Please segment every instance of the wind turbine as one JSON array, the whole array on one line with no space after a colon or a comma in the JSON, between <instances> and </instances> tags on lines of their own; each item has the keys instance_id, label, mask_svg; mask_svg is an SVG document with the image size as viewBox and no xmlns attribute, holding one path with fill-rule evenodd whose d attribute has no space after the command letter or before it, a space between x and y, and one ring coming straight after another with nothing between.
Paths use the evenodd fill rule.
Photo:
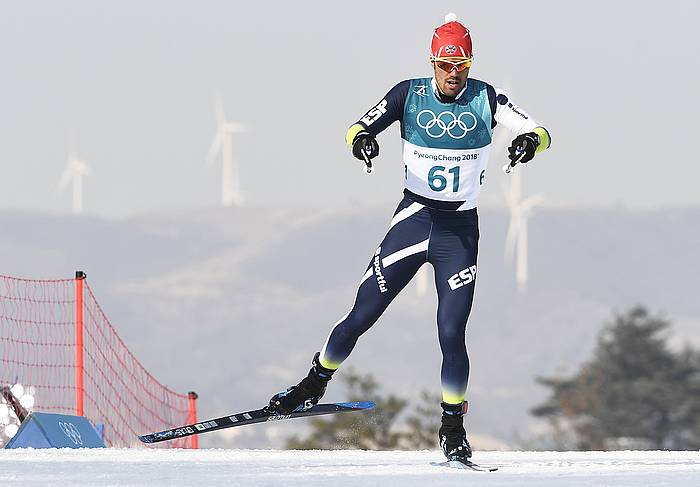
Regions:
<instances>
[{"instance_id":1,"label":"wind turbine","mask_svg":"<svg viewBox=\"0 0 700 487\"><path fill-rule=\"evenodd\" d=\"M92 172L85 162L77 157L75 151L74 144L72 140L69 143L69 150L66 167L58 184L58 189L59 193L64 193L70 184L72 184L72 213L77 215L82 213L83 209L83 189L82 178Z\"/></svg>"},{"instance_id":2,"label":"wind turbine","mask_svg":"<svg viewBox=\"0 0 700 487\"><path fill-rule=\"evenodd\" d=\"M221 202L224 207L229 207L234 205L239 206L242 204L243 200L240 189L240 177L238 165L234 163L232 137L234 133L240 133L248 131L243 125L226 121L222 101L219 95L215 96L214 106L217 123L217 129L206 159L207 166L212 165L219 152L221 155L222 173Z\"/></svg>"},{"instance_id":3,"label":"wind turbine","mask_svg":"<svg viewBox=\"0 0 700 487\"><path fill-rule=\"evenodd\" d=\"M512 262L514 255L516 259L516 280L519 293L526 292L528 277L528 220L535 206L542 203L543 198L539 193L522 200L522 168L517 168L520 170L513 171L510 176L511 180L509 191L505 194L508 207L510 211L510 221L507 234L504 258L506 263Z\"/></svg>"},{"instance_id":4,"label":"wind turbine","mask_svg":"<svg viewBox=\"0 0 700 487\"><path fill-rule=\"evenodd\" d=\"M509 173L510 185L508 189L502 188L510 214L510 220L506 240L504 259L506 266L516 258L516 280L518 292L523 293L527 290L528 274L528 220L535 206L542 203L543 197L539 193L522 200L522 166ZM494 138L492 152L493 156L505 161L508 157L507 149L516 135L502 127L497 127ZM509 78L503 81L502 86L508 95L512 97L512 84Z\"/></svg>"}]
</instances>

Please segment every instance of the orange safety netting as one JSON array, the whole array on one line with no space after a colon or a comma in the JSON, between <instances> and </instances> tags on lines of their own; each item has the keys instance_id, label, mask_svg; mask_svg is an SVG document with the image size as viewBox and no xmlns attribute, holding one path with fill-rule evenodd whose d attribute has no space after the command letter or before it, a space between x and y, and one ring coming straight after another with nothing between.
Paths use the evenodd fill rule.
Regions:
<instances>
[{"instance_id":1,"label":"orange safety netting","mask_svg":"<svg viewBox=\"0 0 700 487\"><path fill-rule=\"evenodd\" d=\"M196 421L188 395L174 392L157 381L135 358L115 331L85 280L77 279L51 280L32 280L0 276L0 386L15 386L14 393L25 397L18 397L28 410L66 414L79 414L82 401L83 413L102 434L106 445L114 447L141 446L135 435L158 431ZM0 406L0 446L8 440L4 430L9 421L18 421L10 409ZM196 448L195 436L169 442L159 443L160 447ZM83 390L82 397L76 390L80 381L78 351L82 348ZM76 319L82 315L82 346L77 332ZM82 301L80 313L75 304Z\"/></svg>"}]
</instances>

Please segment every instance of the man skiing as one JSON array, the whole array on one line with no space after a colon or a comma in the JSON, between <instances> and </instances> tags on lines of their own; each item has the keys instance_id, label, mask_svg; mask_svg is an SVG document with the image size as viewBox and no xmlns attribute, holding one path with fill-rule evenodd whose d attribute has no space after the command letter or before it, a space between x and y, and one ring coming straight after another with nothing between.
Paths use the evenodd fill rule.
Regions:
<instances>
[{"instance_id":1,"label":"man skiing","mask_svg":"<svg viewBox=\"0 0 700 487\"><path fill-rule=\"evenodd\" d=\"M511 163L526 162L551 145L548 130L511 102L507 94L482 81L467 77L473 60L470 32L451 13L433 33L430 59L434 72L434 77L405 80L395 85L384 98L348 129L346 140L354 156L368 163L380 154L376 136L396 120L400 121L405 173L404 197L395 212L388 231L372 257L360 284L353 307L332 329L321 351L315 354L309 374L298 384L272 397L268 409L283 414L310 408L322 397L333 374L350 354L360 336L371 327L424 263L429 262L434 268L438 299L437 322L441 350L442 422L438 433L440 444L448 460L467 461L472 453L463 424L469 364L465 341L466 324L471 310L477 271L478 226L477 201L483 183L495 126L501 124L516 135L508 150Z\"/></svg>"}]
</instances>

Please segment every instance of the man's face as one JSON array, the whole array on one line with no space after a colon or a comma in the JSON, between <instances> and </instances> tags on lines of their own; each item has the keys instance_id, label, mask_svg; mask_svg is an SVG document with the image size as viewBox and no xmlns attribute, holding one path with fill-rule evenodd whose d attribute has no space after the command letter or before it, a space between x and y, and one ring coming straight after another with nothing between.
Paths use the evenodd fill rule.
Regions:
<instances>
[{"instance_id":1,"label":"man's face","mask_svg":"<svg viewBox=\"0 0 700 487\"><path fill-rule=\"evenodd\" d=\"M460 72L450 63L433 62L436 83L440 91L445 95L451 97L456 97L465 86L469 71L469 67ZM445 68L449 68L448 72Z\"/></svg>"}]
</instances>

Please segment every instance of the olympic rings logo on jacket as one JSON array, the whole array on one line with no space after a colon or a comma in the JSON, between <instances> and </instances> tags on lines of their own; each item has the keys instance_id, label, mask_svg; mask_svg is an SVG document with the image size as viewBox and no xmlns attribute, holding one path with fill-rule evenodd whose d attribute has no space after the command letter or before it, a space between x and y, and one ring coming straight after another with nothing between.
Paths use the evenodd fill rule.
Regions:
<instances>
[{"instance_id":1,"label":"olympic rings logo on jacket","mask_svg":"<svg viewBox=\"0 0 700 487\"><path fill-rule=\"evenodd\" d=\"M423 128L430 137L435 138L439 138L443 136L447 133L452 139L460 139L466 136L467 133L475 129L477 125L477 118L470 112L464 112L457 116L453 113L449 111L444 111L437 115L430 109L424 109L416 116L416 122L419 127ZM466 116L471 117L471 124L468 126L462 118ZM429 114L431 118L425 122L425 114ZM432 129L437 125L438 130Z\"/></svg>"}]
</instances>

